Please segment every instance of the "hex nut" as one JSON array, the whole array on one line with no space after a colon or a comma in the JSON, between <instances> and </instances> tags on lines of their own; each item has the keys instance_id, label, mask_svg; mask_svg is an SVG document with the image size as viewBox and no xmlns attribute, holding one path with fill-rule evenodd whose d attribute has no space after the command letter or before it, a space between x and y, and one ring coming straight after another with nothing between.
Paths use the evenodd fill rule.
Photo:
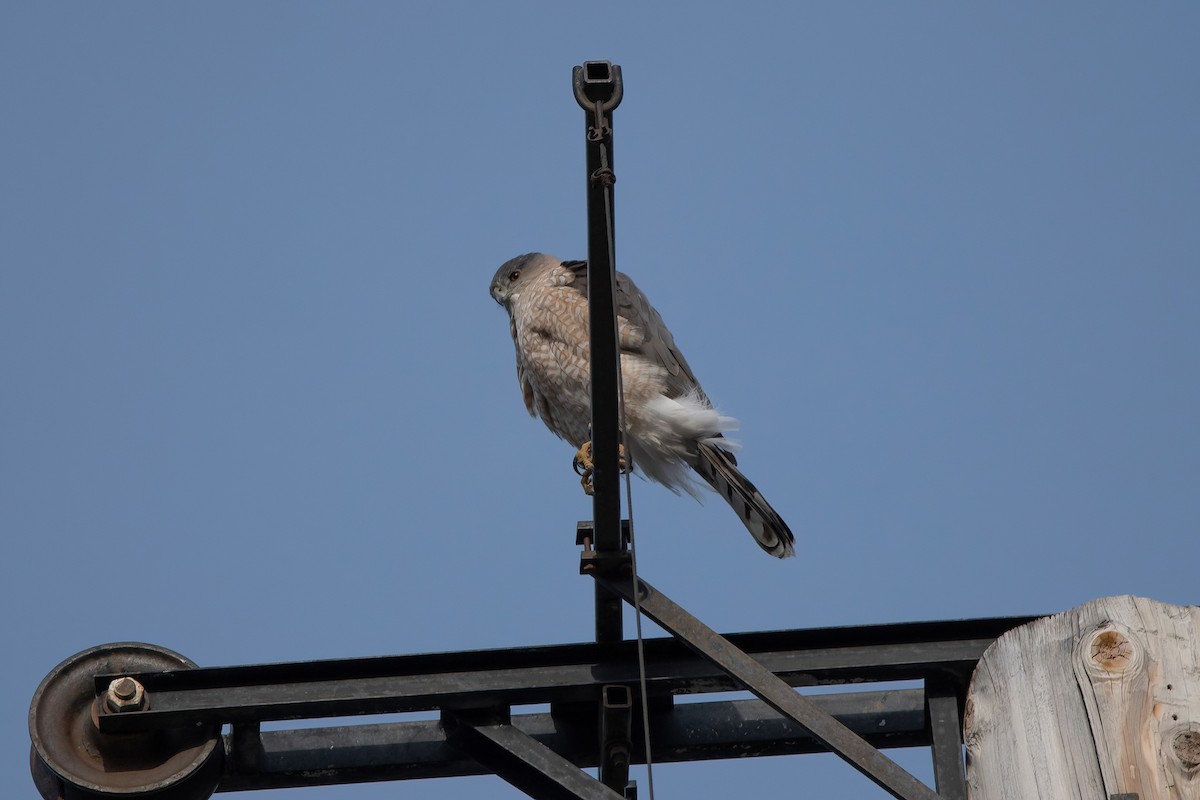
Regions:
<instances>
[{"instance_id":1,"label":"hex nut","mask_svg":"<svg viewBox=\"0 0 1200 800\"><path fill-rule=\"evenodd\" d=\"M147 706L145 688L137 681L128 677L123 677L111 681L105 696L105 701L109 710L116 712L139 711Z\"/></svg>"}]
</instances>

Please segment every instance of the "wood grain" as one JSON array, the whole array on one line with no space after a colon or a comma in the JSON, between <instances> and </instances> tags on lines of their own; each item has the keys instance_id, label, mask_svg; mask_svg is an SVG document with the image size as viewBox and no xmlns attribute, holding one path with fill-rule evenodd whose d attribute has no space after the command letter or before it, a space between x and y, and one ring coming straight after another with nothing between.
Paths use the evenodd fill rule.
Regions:
<instances>
[{"instance_id":1,"label":"wood grain","mask_svg":"<svg viewBox=\"0 0 1200 800\"><path fill-rule=\"evenodd\" d=\"M1114 795L1136 794L1139 800L1200 800L1200 608L1175 606L1141 598L1122 596L1097 600L1068 612L1039 620L1003 635L984 655L972 679L964 722L969 797L973 800L1084 800L1106 800Z\"/></svg>"}]
</instances>

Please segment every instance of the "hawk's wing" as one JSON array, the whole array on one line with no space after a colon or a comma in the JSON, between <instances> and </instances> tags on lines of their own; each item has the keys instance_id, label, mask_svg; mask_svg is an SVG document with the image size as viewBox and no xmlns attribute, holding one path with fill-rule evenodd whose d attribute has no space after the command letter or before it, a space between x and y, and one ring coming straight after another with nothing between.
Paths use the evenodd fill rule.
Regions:
<instances>
[{"instance_id":1,"label":"hawk's wing","mask_svg":"<svg viewBox=\"0 0 1200 800\"><path fill-rule=\"evenodd\" d=\"M667 396L673 398L692 393L707 399L695 376L658 313L627 275L617 272L615 297L619 330L620 348L623 353L635 353L651 360L665 368L667 372ZM587 298L587 261L565 261L562 265L577 276L571 286Z\"/></svg>"}]
</instances>

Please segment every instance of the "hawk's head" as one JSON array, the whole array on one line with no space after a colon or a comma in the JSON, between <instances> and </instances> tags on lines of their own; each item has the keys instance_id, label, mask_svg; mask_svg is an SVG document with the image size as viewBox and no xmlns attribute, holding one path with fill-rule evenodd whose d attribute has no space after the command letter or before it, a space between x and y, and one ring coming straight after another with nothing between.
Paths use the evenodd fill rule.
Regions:
<instances>
[{"instance_id":1,"label":"hawk's head","mask_svg":"<svg viewBox=\"0 0 1200 800\"><path fill-rule=\"evenodd\" d=\"M541 253L528 253L511 259L503 264L494 275L490 285L490 294L497 303L509 308L520 292L537 274L562 263L560 259Z\"/></svg>"}]
</instances>

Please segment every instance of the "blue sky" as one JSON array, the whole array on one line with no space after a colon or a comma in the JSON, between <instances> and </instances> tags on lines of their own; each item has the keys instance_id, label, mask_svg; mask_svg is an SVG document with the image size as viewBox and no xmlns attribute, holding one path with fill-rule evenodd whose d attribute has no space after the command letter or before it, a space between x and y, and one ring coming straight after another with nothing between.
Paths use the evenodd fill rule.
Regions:
<instances>
[{"instance_id":1,"label":"blue sky","mask_svg":"<svg viewBox=\"0 0 1200 800\"><path fill-rule=\"evenodd\" d=\"M96 643L152 641L210 665L572 642L591 637L592 585L577 574L574 522L591 514L570 467L571 451L522 410L505 317L486 292L501 261L532 249L575 258L586 252L582 118L569 89L572 65L605 57L623 66L627 95L616 116L617 263L651 296L714 401L742 420L743 468L796 530L798 558L781 563L764 556L716 498L703 506L635 480L641 573L715 629L734 631L1053 612L1116 593L1194 604L1200 542L1200 77L1200 10L1189 4L841 4L645 5L318 3L8 3L0 11L0 371L0 512L7 550L0 579L6 657L0 667L0 783L30 797L25 712L37 682L61 659ZM791 794L876 799L881 791L825 755L660 767L654 777L660 797ZM290 791L295 798L520 797L494 777ZM923 750L898 756L927 776Z\"/></svg>"}]
</instances>

